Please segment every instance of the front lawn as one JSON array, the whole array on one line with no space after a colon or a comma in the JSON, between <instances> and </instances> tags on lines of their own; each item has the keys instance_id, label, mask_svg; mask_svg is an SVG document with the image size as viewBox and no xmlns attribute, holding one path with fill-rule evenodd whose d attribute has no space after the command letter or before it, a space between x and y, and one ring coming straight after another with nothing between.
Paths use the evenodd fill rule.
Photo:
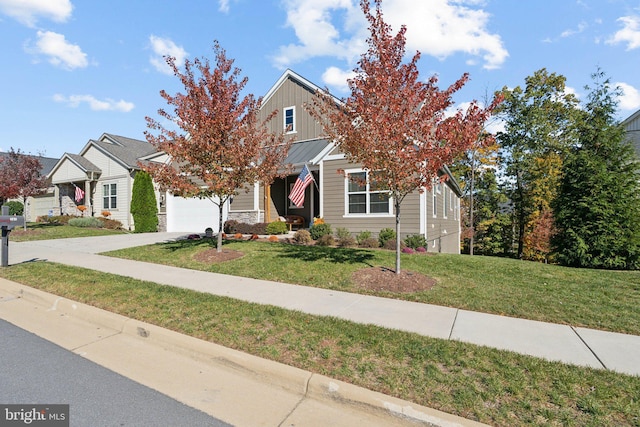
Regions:
<instances>
[{"instance_id":1,"label":"front lawn","mask_svg":"<svg viewBox=\"0 0 640 427\"><path fill-rule=\"evenodd\" d=\"M493 257L438 254L402 254L402 269L423 273L437 280L436 286L431 290L413 293L373 292L356 286L350 277L356 270L373 266L395 267L395 253L391 251L307 246L251 241L226 241L223 249L242 251L244 257L221 263L203 263L195 259L197 254L211 249L215 242L205 239L195 241L187 240L128 249L111 252L107 255L212 272L360 293L371 293L381 296L454 307L463 309L640 335L640 272L630 272L578 269Z\"/></svg>"},{"instance_id":2,"label":"front lawn","mask_svg":"<svg viewBox=\"0 0 640 427\"><path fill-rule=\"evenodd\" d=\"M444 340L326 317L321 317L152 283L100 272L45 262L31 262L0 269L0 276L36 288L199 338L348 382L423 405L496 426L640 426L640 378L601 370L577 367L460 342ZM334 265L340 270L386 259L387 254L323 250L317 253L309 248L299 248L308 259L298 260L293 247L245 243L230 245L257 256L267 256L265 263L275 262L274 272L286 264L297 270L301 266ZM174 254L183 263L189 263L189 254L207 247L202 243L183 242L175 245L153 247L149 252ZM446 271L466 257L428 256L419 259L433 271ZM351 254L359 258L352 262Z\"/></svg>"},{"instance_id":3,"label":"front lawn","mask_svg":"<svg viewBox=\"0 0 640 427\"><path fill-rule=\"evenodd\" d=\"M101 228L77 227L64 224L44 223L28 223L26 232L21 228L16 228L12 230L9 236L10 240L18 242L39 240L60 239L66 238L100 236L104 235L121 234L126 231Z\"/></svg>"}]
</instances>

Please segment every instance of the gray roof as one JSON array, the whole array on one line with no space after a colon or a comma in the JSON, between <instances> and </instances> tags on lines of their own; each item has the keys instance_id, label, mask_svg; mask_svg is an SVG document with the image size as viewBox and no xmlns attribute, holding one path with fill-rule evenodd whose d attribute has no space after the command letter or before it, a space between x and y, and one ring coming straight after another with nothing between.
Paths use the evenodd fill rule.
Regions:
<instances>
[{"instance_id":1,"label":"gray roof","mask_svg":"<svg viewBox=\"0 0 640 427\"><path fill-rule=\"evenodd\" d=\"M296 165L307 163L314 159L331 144L327 139L317 139L315 140L311 140L295 142L291 145L287 158L285 159L285 163Z\"/></svg>"},{"instance_id":2,"label":"gray roof","mask_svg":"<svg viewBox=\"0 0 640 427\"><path fill-rule=\"evenodd\" d=\"M138 168L138 159L158 151L153 145L145 141L105 133L102 137L106 137L113 142L110 142L103 140L97 141L92 141L95 145L99 147L124 163L128 167L134 169Z\"/></svg>"},{"instance_id":3,"label":"gray roof","mask_svg":"<svg viewBox=\"0 0 640 427\"><path fill-rule=\"evenodd\" d=\"M20 154L27 156L35 158L39 160L41 166L40 171L40 176L46 176L53 168L57 163L59 159L39 156L35 156L28 154ZM8 156L10 154L7 152L0 152L0 157L3 158Z\"/></svg>"},{"instance_id":4,"label":"gray roof","mask_svg":"<svg viewBox=\"0 0 640 427\"><path fill-rule=\"evenodd\" d=\"M82 168L83 168L85 172L97 172L102 173L101 169L96 166L91 162L85 158L76 154L66 153L64 154L75 162Z\"/></svg>"}]
</instances>

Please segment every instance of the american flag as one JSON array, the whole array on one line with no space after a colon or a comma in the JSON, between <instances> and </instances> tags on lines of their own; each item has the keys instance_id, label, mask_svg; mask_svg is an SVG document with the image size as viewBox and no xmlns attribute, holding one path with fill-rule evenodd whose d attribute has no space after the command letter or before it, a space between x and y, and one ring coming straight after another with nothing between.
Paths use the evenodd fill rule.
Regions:
<instances>
[{"instance_id":1,"label":"american flag","mask_svg":"<svg viewBox=\"0 0 640 427\"><path fill-rule=\"evenodd\" d=\"M75 186L75 199L76 203L79 203L84 197L85 192L79 187L77 186Z\"/></svg>"},{"instance_id":2,"label":"american flag","mask_svg":"<svg viewBox=\"0 0 640 427\"><path fill-rule=\"evenodd\" d=\"M306 187L313 181L313 176L305 164L293 187L289 196L289 198L293 204L297 207L302 207L304 200Z\"/></svg>"}]
</instances>

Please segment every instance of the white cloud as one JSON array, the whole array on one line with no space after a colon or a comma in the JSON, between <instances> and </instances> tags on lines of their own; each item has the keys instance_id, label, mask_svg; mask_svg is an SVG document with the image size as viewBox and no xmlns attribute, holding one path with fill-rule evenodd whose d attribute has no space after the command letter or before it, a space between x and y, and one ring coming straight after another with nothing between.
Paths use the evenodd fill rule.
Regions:
<instances>
[{"instance_id":1,"label":"white cloud","mask_svg":"<svg viewBox=\"0 0 640 427\"><path fill-rule=\"evenodd\" d=\"M581 22L576 29L568 29L562 32L560 36L560 37L564 38L568 37L584 32L588 27L588 26L585 22Z\"/></svg>"},{"instance_id":2,"label":"white cloud","mask_svg":"<svg viewBox=\"0 0 640 427\"><path fill-rule=\"evenodd\" d=\"M26 50L31 53L38 55L39 54L48 56L48 61L52 64L70 70L77 68L85 68L88 64L87 56L78 45L68 42L64 35L49 31L37 31L37 40L34 46L27 46Z\"/></svg>"},{"instance_id":3,"label":"white cloud","mask_svg":"<svg viewBox=\"0 0 640 427\"><path fill-rule=\"evenodd\" d=\"M625 83L619 82L614 85L620 87L622 91L622 95L619 99L619 107L623 110L636 110L640 108L640 91L632 86Z\"/></svg>"},{"instance_id":4,"label":"white cloud","mask_svg":"<svg viewBox=\"0 0 640 427\"><path fill-rule=\"evenodd\" d=\"M60 94L53 95L53 100L56 102L64 103L71 107L76 108L82 103L87 103L92 111L109 111L128 112L134 109L134 104L123 100L116 101L108 98L105 100L99 100L91 95L73 95L66 97Z\"/></svg>"},{"instance_id":5,"label":"white cloud","mask_svg":"<svg viewBox=\"0 0 640 427\"><path fill-rule=\"evenodd\" d=\"M218 0L219 7L219 11L225 13L229 13L230 9L230 4L231 0ZM238 0L234 0L232 1L236 1Z\"/></svg>"},{"instance_id":6,"label":"white cloud","mask_svg":"<svg viewBox=\"0 0 640 427\"><path fill-rule=\"evenodd\" d=\"M640 16L636 15L620 17L618 20L623 23L623 28L617 32L607 40L607 43L612 44L626 43L627 45L626 50L632 50L640 47Z\"/></svg>"},{"instance_id":7,"label":"white cloud","mask_svg":"<svg viewBox=\"0 0 640 427\"><path fill-rule=\"evenodd\" d=\"M171 39L158 37L152 34L149 38L153 52L156 55L150 58L150 62L156 69L158 71L165 74L172 75L173 73L172 69L169 67L164 58L166 56L170 56L176 58L176 65L183 64L188 54L183 47L175 44Z\"/></svg>"},{"instance_id":8,"label":"white cloud","mask_svg":"<svg viewBox=\"0 0 640 427\"><path fill-rule=\"evenodd\" d=\"M477 6L482 3L478 1L430 0L387 0L382 6L385 19L392 27L394 32L398 31L403 24L407 26L407 50L409 54L416 50L440 58L444 58L457 52L463 52L469 55L482 58L486 69L499 68L509 55L499 35L492 34L486 29L489 19L489 14L481 9L472 9L466 6ZM354 0L286 0L285 5L287 12L287 25L295 30L299 43L281 47L273 59L277 66L284 67L317 56L329 56L344 60L351 64L366 50L367 24L359 7Z\"/></svg>"},{"instance_id":9,"label":"white cloud","mask_svg":"<svg viewBox=\"0 0 640 427\"><path fill-rule=\"evenodd\" d=\"M34 27L39 17L47 18L57 22L65 22L71 15L73 7L70 0L0 0L0 11L27 26Z\"/></svg>"},{"instance_id":10,"label":"white cloud","mask_svg":"<svg viewBox=\"0 0 640 427\"><path fill-rule=\"evenodd\" d=\"M322 80L326 85L331 87L335 89L339 92L347 92L349 88L348 87L347 80L353 78L356 74L352 71L348 71L342 70L336 67L330 67L322 74Z\"/></svg>"}]
</instances>

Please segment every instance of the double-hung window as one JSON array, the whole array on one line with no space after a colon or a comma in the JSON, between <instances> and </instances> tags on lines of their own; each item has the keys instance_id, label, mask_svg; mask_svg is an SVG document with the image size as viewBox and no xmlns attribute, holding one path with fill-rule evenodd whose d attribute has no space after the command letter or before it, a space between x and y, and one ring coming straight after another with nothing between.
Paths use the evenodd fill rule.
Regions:
<instances>
[{"instance_id":1,"label":"double-hung window","mask_svg":"<svg viewBox=\"0 0 640 427\"><path fill-rule=\"evenodd\" d=\"M287 133L292 133L296 132L295 125L295 107L289 107L284 109L284 132Z\"/></svg>"},{"instance_id":2,"label":"double-hung window","mask_svg":"<svg viewBox=\"0 0 640 427\"><path fill-rule=\"evenodd\" d=\"M112 183L110 184L103 184L103 209L117 209L117 183Z\"/></svg>"},{"instance_id":3,"label":"double-hung window","mask_svg":"<svg viewBox=\"0 0 640 427\"><path fill-rule=\"evenodd\" d=\"M372 182L370 174L365 171L347 171L347 175L345 179L346 209L345 215L392 215L392 204L388 191L381 190Z\"/></svg>"}]
</instances>

